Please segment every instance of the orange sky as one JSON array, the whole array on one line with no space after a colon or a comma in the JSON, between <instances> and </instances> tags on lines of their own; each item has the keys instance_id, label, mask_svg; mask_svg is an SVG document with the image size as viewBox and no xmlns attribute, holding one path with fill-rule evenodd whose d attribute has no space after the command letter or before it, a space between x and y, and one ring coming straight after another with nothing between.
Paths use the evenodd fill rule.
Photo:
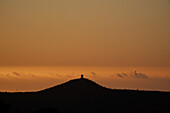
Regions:
<instances>
[{"instance_id":1,"label":"orange sky","mask_svg":"<svg viewBox=\"0 0 170 113\"><path fill-rule=\"evenodd\" d=\"M36 91L44 89L53 86L63 83L69 80L74 79L80 78L80 74L84 74L84 77L92 80L105 87L112 88L128 89L153 90L157 90L170 91L170 68L160 67L106 67L54 67L36 67L30 66L32 67L0 67L0 91Z\"/></svg>"},{"instance_id":2,"label":"orange sky","mask_svg":"<svg viewBox=\"0 0 170 113\"><path fill-rule=\"evenodd\" d=\"M0 0L0 65L3 66L74 66L170 66L170 53L169 49L170 35L169 28L170 30L170 4L169 0L80 0L25 0Z\"/></svg>"},{"instance_id":3,"label":"orange sky","mask_svg":"<svg viewBox=\"0 0 170 113\"><path fill-rule=\"evenodd\" d=\"M86 74L87 77L96 81L106 86L114 88L122 88L162 90L170 90L169 67L170 69L170 31L170 0L0 0L0 91L17 91L37 90L63 82L78 77L82 73ZM138 74L134 77L129 73L136 71L142 77L146 75L149 79L142 78L136 79ZM128 74L128 78L121 74L124 73ZM97 77L91 76L97 73Z\"/></svg>"}]
</instances>

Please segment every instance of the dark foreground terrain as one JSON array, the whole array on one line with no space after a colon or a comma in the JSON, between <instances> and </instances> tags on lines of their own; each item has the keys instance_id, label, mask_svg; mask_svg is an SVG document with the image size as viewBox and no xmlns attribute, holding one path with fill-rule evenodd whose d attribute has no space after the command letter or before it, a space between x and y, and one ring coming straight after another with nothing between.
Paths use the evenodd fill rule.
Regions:
<instances>
[{"instance_id":1,"label":"dark foreground terrain","mask_svg":"<svg viewBox=\"0 0 170 113\"><path fill-rule=\"evenodd\" d=\"M71 80L63 84L40 91L36 92L18 93L6 93L0 92L0 113L56 113L170 113L170 92L143 91L127 90L116 90L105 88L101 86L90 80L83 78Z\"/></svg>"}]
</instances>

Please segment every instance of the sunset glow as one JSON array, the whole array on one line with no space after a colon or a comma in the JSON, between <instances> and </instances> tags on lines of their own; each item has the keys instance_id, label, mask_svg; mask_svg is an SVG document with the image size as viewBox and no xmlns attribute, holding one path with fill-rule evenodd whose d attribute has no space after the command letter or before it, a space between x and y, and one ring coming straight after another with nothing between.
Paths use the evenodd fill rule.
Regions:
<instances>
[{"instance_id":1,"label":"sunset glow","mask_svg":"<svg viewBox=\"0 0 170 113\"><path fill-rule=\"evenodd\" d=\"M12 92L21 91L38 91L55 85L60 84L72 79L80 78L80 74L84 74L85 78L87 78L95 81L105 87L119 89L130 89L151 90L155 90L170 91L170 68L152 67L1 67L0 80L1 85L0 86L1 91L8 91ZM136 75L135 73L136 70Z\"/></svg>"},{"instance_id":2,"label":"sunset glow","mask_svg":"<svg viewBox=\"0 0 170 113\"><path fill-rule=\"evenodd\" d=\"M170 0L0 0L0 91L14 92L27 91L36 91L60 84L72 79L79 78L81 74L105 87L116 89L128 89L153 90L170 91Z\"/></svg>"}]
</instances>

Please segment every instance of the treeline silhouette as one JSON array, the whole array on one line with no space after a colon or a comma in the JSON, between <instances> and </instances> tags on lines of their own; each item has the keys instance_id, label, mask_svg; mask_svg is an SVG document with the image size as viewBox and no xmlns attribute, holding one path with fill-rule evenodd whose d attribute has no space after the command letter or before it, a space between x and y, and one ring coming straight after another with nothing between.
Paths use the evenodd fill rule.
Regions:
<instances>
[{"instance_id":1,"label":"treeline silhouette","mask_svg":"<svg viewBox=\"0 0 170 113\"><path fill-rule=\"evenodd\" d=\"M103 87L92 81L84 78L74 79L60 85L55 86L47 89L36 92L14 93L10 93L0 92L0 104L1 108L0 112L3 111L2 113L40 113L44 112L49 113L170 113L170 92L149 91L129 90L123 90L111 89Z\"/></svg>"}]
</instances>

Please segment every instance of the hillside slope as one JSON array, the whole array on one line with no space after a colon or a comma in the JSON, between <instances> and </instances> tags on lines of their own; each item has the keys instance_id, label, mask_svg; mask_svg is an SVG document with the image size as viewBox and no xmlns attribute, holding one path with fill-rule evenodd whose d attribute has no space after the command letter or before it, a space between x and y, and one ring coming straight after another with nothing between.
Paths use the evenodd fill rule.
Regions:
<instances>
[{"instance_id":1,"label":"hillside slope","mask_svg":"<svg viewBox=\"0 0 170 113\"><path fill-rule=\"evenodd\" d=\"M57 109L61 113L96 113L103 112L134 113L166 113L170 112L170 93L168 92L160 92L146 91L124 90L114 90L103 87L92 81L88 79L84 78L79 78L81 79L75 79L59 85L36 92L18 93L0 93L0 99L11 105L10 109L11 111L32 112L36 110L36 109L45 108L53 108Z\"/></svg>"}]
</instances>

